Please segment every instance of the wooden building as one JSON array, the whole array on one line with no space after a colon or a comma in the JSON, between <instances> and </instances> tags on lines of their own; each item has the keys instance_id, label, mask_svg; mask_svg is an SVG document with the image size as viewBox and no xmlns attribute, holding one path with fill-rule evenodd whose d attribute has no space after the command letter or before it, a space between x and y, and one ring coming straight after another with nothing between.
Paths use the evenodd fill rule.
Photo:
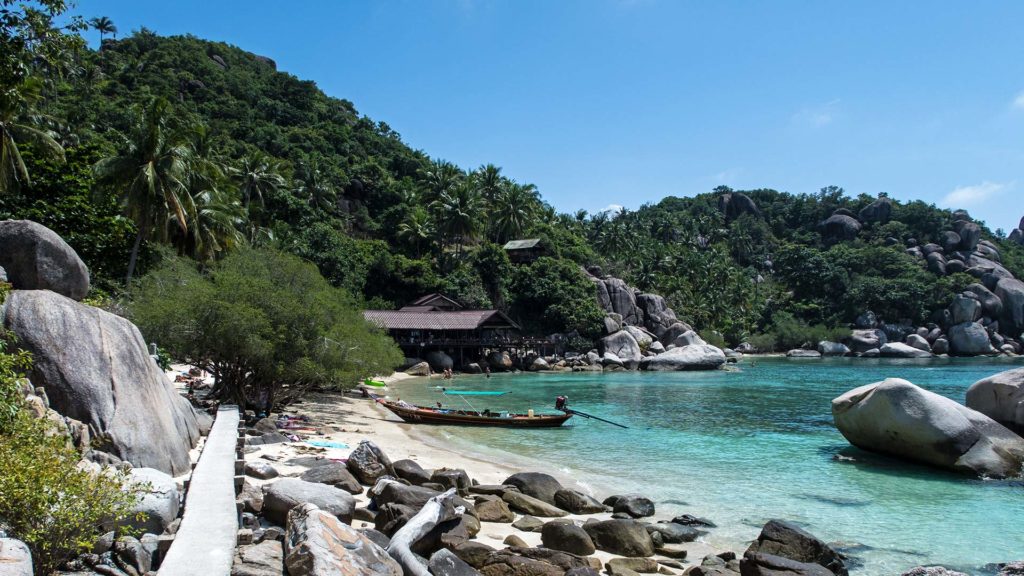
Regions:
<instances>
[{"instance_id":1,"label":"wooden building","mask_svg":"<svg viewBox=\"0 0 1024 576\"><path fill-rule=\"evenodd\" d=\"M546 254L546 251L540 239L525 239L523 240L513 240L506 243L503 247L512 263L529 263Z\"/></svg>"},{"instance_id":2,"label":"wooden building","mask_svg":"<svg viewBox=\"0 0 1024 576\"><path fill-rule=\"evenodd\" d=\"M467 361L476 361L488 350L505 350L522 345L519 325L499 310L467 310L458 302L441 294L428 294L398 310L365 310L364 315L366 320L385 329L401 348L407 357L423 357L428 351L437 350L445 352L460 365Z\"/></svg>"}]
</instances>

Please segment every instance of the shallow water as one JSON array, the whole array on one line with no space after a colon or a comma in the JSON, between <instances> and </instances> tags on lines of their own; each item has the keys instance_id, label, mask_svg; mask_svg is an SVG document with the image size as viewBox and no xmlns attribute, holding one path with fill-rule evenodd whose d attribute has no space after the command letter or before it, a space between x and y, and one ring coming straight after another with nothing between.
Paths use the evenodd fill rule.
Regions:
<instances>
[{"instance_id":1,"label":"shallow water","mask_svg":"<svg viewBox=\"0 0 1024 576\"><path fill-rule=\"evenodd\" d=\"M826 541L836 543L851 555L855 575L893 575L917 564L939 564L977 574L992 573L990 563L1024 559L1024 482L973 479L874 456L851 447L833 426L829 401L848 389L889 377L900 377L962 403L971 382L1020 364L991 360L889 360L841 359L811 360L757 359L740 362L738 371L672 373L548 374L497 375L493 378L459 377L448 386L452 388L513 391L499 398L467 398L477 409L550 411L557 394L568 395L571 407L629 425L628 431L576 417L563 429L525 430L429 427L429 434L456 448L482 454L501 454L544 461L586 487L599 486L598 496L607 495L605 488L646 494L657 502L659 520L684 512L712 519L720 526L705 537L709 543L741 552L768 518L781 518L795 522ZM409 383L399 389L403 399L420 403L462 403L433 389L431 384Z\"/></svg>"}]
</instances>

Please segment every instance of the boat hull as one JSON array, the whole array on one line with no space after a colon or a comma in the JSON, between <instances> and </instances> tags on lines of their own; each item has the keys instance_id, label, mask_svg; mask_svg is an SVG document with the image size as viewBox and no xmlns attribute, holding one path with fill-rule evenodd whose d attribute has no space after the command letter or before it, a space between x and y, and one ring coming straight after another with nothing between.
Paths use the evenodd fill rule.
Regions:
<instances>
[{"instance_id":1,"label":"boat hull","mask_svg":"<svg viewBox=\"0 0 1024 576\"><path fill-rule=\"evenodd\" d=\"M515 414L507 417L485 416L477 412L450 410L441 411L419 407L410 408L387 402L378 402L405 422L419 424L481 426L523 428L548 428L559 427L573 416L569 414L545 415L536 415L532 417L527 415Z\"/></svg>"}]
</instances>

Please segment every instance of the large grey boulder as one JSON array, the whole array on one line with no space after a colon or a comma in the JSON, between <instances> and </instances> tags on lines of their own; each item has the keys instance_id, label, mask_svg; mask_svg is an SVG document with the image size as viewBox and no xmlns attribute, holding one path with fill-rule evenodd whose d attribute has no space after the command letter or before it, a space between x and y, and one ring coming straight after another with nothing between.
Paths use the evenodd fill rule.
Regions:
<instances>
[{"instance_id":1,"label":"large grey boulder","mask_svg":"<svg viewBox=\"0 0 1024 576\"><path fill-rule=\"evenodd\" d=\"M818 343L817 350L822 356L843 356L850 354L851 350L844 344L836 342L826 341L822 341Z\"/></svg>"},{"instance_id":2,"label":"large grey boulder","mask_svg":"<svg viewBox=\"0 0 1024 576\"><path fill-rule=\"evenodd\" d=\"M905 341L907 345L919 350L931 353L931 346L926 338L918 334L909 334Z\"/></svg>"},{"instance_id":3,"label":"large grey boulder","mask_svg":"<svg viewBox=\"0 0 1024 576\"><path fill-rule=\"evenodd\" d=\"M920 388L905 380L892 378L884 381L858 387L832 400L832 411L836 426L846 439L859 448L888 454L957 471L997 478L1019 476L1024 462L1024 440L982 413L960 405L952 400Z\"/></svg>"},{"instance_id":4,"label":"large grey boulder","mask_svg":"<svg viewBox=\"0 0 1024 576\"><path fill-rule=\"evenodd\" d=\"M887 343L880 348L880 353L882 357L906 358L930 358L933 354L925 350L922 350L903 343Z\"/></svg>"},{"instance_id":5,"label":"large grey boulder","mask_svg":"<svg viewBox=\"0 0 1024 576\"><path fill-rule=\"evenodd\" d=\"M622 363L626 367L630 369L635 369L638 365L644 356L638 342L627 330L622 330L602 339L599 343L599 352L603 355L609 353L614 354Z\"/></svg>"},{"instance_id":6,"label":"large grey boulder","mask_svg":"<svg viewBox=\"0 0 1024 576\"><path fill-rule=\"evenodd\" d=\"M519 492L541 500L549 504L556 505L555 496L557 492L564 489L560 482L551 475L539 472L522 472L513 474L505 479L501 484L507 486L513 486L517 488Z\"/></svg>"},{"instance_id":7,"label":"large grey boulder","mask_svg":"<svg viewBox=\"0 0 1024 576\"><path fill-rule=\"evenodd\" d=\"M426 352L425 359L431 369L437 372L442 372L445 370L453 368L454 364L453 359L444 352L439 350L435 350L427 353Z\"/></svg>"},{"instance_id":8,"label":"large grey boulder","mask_svg":"<svg viewBox=\"0 0 1024 576\"><path fill-rule=\"evenodd\" d=\"M739 561L740 568L739 572L741 576L836 576L833 572L815 563L805 563L770 554L760 553L745 553L743 558Z\"/></svg>"},{"instance_id":9,"label":"large grey boulder","mask_svg":"<svg viewBox=\"0 0 1024 576\"><path fill-rule=\"evenodd\" d=\"M982 305L982 314L990 318L999 318L1002 312L1003 306L1001 299L983 285L979 283L974 283L967 286L965 291L975 295Z\"/></svg>"},{"instance_id":10,"label":"large grey boulder","mask_svg":"<svg viewBox=\"0 0 1024 576\"><path fill-rule=\"evenodd\" d=\"M660 339L663 335L670 327L678 322L675 312L669 307L662 296L654 294L642 293L636 296L637 305L643 314L643 319L644 327Z\"/></svg>"},{"instance_id":11,"label":"large grey boulder","mask_svg":"<svg viewBox=\"0 0 1024 576\"><path fill-rule=\"evenodd\" d=\"M33 576L33 568L30 551L26 545L19 540L8 538L0 538L0 575L5 576Z\"/></svg>"},{"instance_id":12,"label":"large grey boulder","mask_svg":"<svg viewBox=\"0 0 1024 576\"><path fill-rule=\"evenodd\" d=\"M350 453L346 463L347 467L359 482L368 485L373 485L384 475L397 476L389 457L373 442L369 440L362 440L356 448Z\"/></svg>"},{"instance_id":13,"label":"large grey boulder","mask_svg":"<svg viewBox=\"0 0 1024 576\"><path fill-rule=\"evenodd\" d=\"M571 521L565 520L557 520L546 523L541 530L541 539L544 547L582 556L589 556L597 550L592 540L585 530Z\"/></svg>"},{"instance_id":14,"label":"large grey boulder","mask_svg":"<svg viewBox=\"0 0 1024 576\"><path fill-rule=\"evenodd\" d=\"M693 330L688 330L678 336L668 343L677 347L682 347L696 344L699 345L704 345L708 344Z\"/></svg>"},{"instance_id":15,"label":"large grey boulder","mask_svg":"<svg viewBox=\"0 0 1024 576\"><path fill-rule=\"evenodd\" d=\"M178 514L180 506L180 494L177 484L172 477L160 471L149 468L133 468L130 472L129 482L133 489L139 490L139 499L133 509L133 514L125 519L122 524L139 530L144 533L161 534L174 521Z\"/></svg>"},{"instance_id":16,"label":"large grey boulder","mask_svg":"<svg viewBox=\"0 0 1024 576\"><path fill-rule=\"evenodd\" d=\"M949 308L951 313L953 324L959 324L978 321L981 317L982 311L982 305L979 299L970 297L963 295L956 295Z\"/></svg>"},{"instance_id":17,"label":"large grey boulder","mask_svg":"<svg viewBox=\"0 0 1024 576\"><path fill-rule=\"evenodd\" d=\"M819 351L815 350L805 349L792 349L786 352L786 357L791 358L819 358L823 355Z\"/></svg>"},{"instance_id":18,"label":"large grey boulder","mask_svg":"<svg viewBox=\"0 0 1024 576\"><path fill-rule=\"evenodd\" d=\"M563 489L557 491L554 496L554 504L559 508L567 511L573 514L590 514L601 513L607 511L605 505L590 496L571 489Z\"/></svg>"},{"instance_id":19,"label":"large grey boulder","mask_svg":"<svg viewBox=\"0 0 1024 576\"><path fill-rule=\"evenodd\" d=\"M658 371L710 370L720 368L726 361L724 351L714 346L706 344L702 345L697 344L678 348L674 348L656 356L644 358L640 363L641 370Z\"/></svg>"},{"instance_id":20,"label":"large grey boulder","mask_svg":"<svg viewBox=\"0 0 1024 576\"><path fill-rule=\"evenodd\" d=\"M645 557L654 555L654 547L653 540L643 524L634 520L616 519L584 523L583 528L591 538L597 549L614 554L632 557Z\"/></svg>"},{"instance_id":21,"label":"large grey boulder","mask_svg":"<svg viewBox=\"0 0 1024 576\"><path fill-rule=\"evenodd\" d=\"M502 500L506 502L511 509L518 512L537 517L548 518L563 517L569 513L540 499L515 491L507 491L502 496Z\"/></svg>"},{"instance_id":22,"label":"large grey boulder","mask_svg":"<svg viewBox=\"0 0 1024 576\"><path fill-rule=\"evenodd\" d=\"M607 312L613 312L621 315L623 323L633 325L642 325L642 313L638 307L635 292L621 279L609 277L604 279L594 278L597 294L598 304Z\"/></svg>"},{"instance_id":23,"label":"large grey boulder","mask_svg":"<svg viewBox=\"0 0 1024 576\"><path fill-rule=\"evenodd\" d=\"M981 234L981 229L975 222L959 222L954 225L961 238L960 249L966 252L972 252L977 246L980 240Z\"/></svg>"},{"instance_id":24,"label":"large grey boulder","mask_svg":"<svg viewBox=\"0 0 1024 576\"><path fill-rule=\"evenodd\" d=\"M998 373L975 382L968 390L966 394L966 403L967 407L980 412L1019 434L1024 435L1024 367Z\"/></svg>"},{"instance_id":25,"label":"large grey boulder","mask_svg":"<svg viewBox=\"0 0 1024 576\"><path fill-rule=\"evenodd\" d=\"M881 197L876 200L867 206L861 209L859 213L859 218L862 222L881 223L885 223L890 220L892 212L892 203L890 199L886 197Z\"/></svg>"},{"instance_id":26,"label":"large grey boulder","mask_svg":"<svg viewBox=\"0 0 1024 576\"><path fill-rule=\"evenodd\" d=\"M758 537L748 548L745 555L756 554L769 554L802 563L817 564L836 576L846 576L848 571L841 555L822 541L793 524L779 520L770 520L763 527Z\"/></svg>"},{"instance_id":27,"label":"large grey boulder","mask_svg":"<svg viewBox=\"0 0 1024 576\"><path fill-rule=\"evenodd\" d=\"M1000 327L1004 333L1015 337L1024 332L1024 282L1010 278L1003 278L996 283L995 294L1001 301L1003 305L1002 312L999 317Z\"/></svg>"},{"instance_id":28,"label":"large grey boulder","mask_svg":"<svg viewBox=\"0 0 1024 576\"><path fill-rule=\"evenodd\" d=\"M626 326L622 329L629 333L636 341L641 350L647 350L655 340L654 335L642 328L634 326Z\"/></svg>"},{"instance_id":29,"label":"large grey boulder","mask_svg":"<svg viewBox=\"0 0 1024 576\"><path fill-rule=\"evenodd\" d=\"M966 322L968 323L957 324L949 328L948 337L950 352L955 355L968 356L987 354L994 352L990 342L990 337L984 326L976 322Z\"/></svg>"},{"instance_id":30,"label":"large grey boulder","mask_svg":"<svg viewBox=\"0 0 1024 576\"><path fill-rule=\"evenodd\" d=\"M887 337L883 331L876 329L858 329L852 331L851 335L848 340L849 348L856 353L863 353L873 349L878 349L888 341Z\"/></svg>"},{"instance_id":31,"label":"large grey boulder","mask_svg":"<svg viewBox=\"0 0 1024 576\"><path fill-rule=\"evenodd\" d=\"M0 220L0 265L6 272L9 281L16 290L49 290L75 300L83 300L90 288L89 271L77 254L59 235L43 225L27 220Z\"/></svg>"},{"instance_id":32,"label":"large grey boulder","mask_svg":"<svg viewBox=\"0 0 1024 576\"><path fill-rule=\"evenodd\" d=\"M762 214L754 201L748 196L739 192L728 192L718 196L718 208L725 216L728 221L732 221L744 214L749 214L757 218L761 218Z\"/></svg>"},{"instance_id":33,"label":"large grey boulder","mask_svg":"<svg viewBox=\"0 0 1024 576\"><path fill-rule=\"evenodd\" d=\"M364 489L343 463L330 461L332 462L322 465L312 467L301 474L300 479L309 482L325 484L342 489L351 494L357 495L362 493Z\"/></svg>"},{"instance_id":34,"label":"large grey boulder","mask_svg":"<svg viewBox=\"0 0 1024 576\"><path fill-rule=\"evenodd\" d=\"M854 218L850 216L839 214L834 214L819 224L824 238L827 242L835 242L852 240L857 237L862 227L860 223Z\"/></svg>"},{"instance_id":35,"label":"large grey boulder","mask_svg":"<svg viewBox=\"0 0 1024 576\"><path fill-rule=\"evenodd\" d=\"M352 495L345 491L326 484L309 482L296 478L284 478L264 487L263 515L270 521L282 526L286 525L289 512L298 505L312 504L347 523L351 522L355 506L355 501Z\"/></svg>"},{"instance_id":36,"label":"large grey boulder","mask_svg":"<svg viewBox=\"0 0 1024 576\"><path fill-rule=\"evenodd\" d=\"M19 346L32 353L34 361L30 377L33 383L45 388L51 407L62 415L86 424L96 447L138 467L153 468L176 476L190 471L189 451L200 437L194 409L175 391L171 383L149 355L145 342L135 325L123 318L45 290L16 291L9 294L1 309L3 326L17 335Z\"/></svg>"},{"instance_id":37,"label":"large grey boulder","mask_svg":"<svg viewBox=\"0 0 1024 576\"><path fill-rule=\"evenodd\" d=\"M403 569L386 551L360 532L341 522L334 515L310 503L294 508L288 515L284 549L285 555L284 562L290 576L403 576Z\"/></svg>"}]
</instances>

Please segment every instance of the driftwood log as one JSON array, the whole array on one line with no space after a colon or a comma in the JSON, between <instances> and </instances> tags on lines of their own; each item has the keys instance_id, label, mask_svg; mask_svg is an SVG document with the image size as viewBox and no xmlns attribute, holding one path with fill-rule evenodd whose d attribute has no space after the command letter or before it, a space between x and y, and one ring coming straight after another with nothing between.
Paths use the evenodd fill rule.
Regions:
<instances>
[{"instance_id":1,"label":"driftwood log","mask_svg":"<svg viewBox=\"0 0 1024 576\"><path fill-rule=\"evenodd\" d=\"M437 496L433 497L401 528L393 535L387 549L388 554L402 567L406 576L430 576L429 570L417 558L411 549L414 544L434 529L438 524L461 517L465 510L464 506L455 506L456 490L452 488ZM374 487L372 491L377 493L382 484L395 481L388 479L381 479Z\"/></svg>"}]
</instances>

